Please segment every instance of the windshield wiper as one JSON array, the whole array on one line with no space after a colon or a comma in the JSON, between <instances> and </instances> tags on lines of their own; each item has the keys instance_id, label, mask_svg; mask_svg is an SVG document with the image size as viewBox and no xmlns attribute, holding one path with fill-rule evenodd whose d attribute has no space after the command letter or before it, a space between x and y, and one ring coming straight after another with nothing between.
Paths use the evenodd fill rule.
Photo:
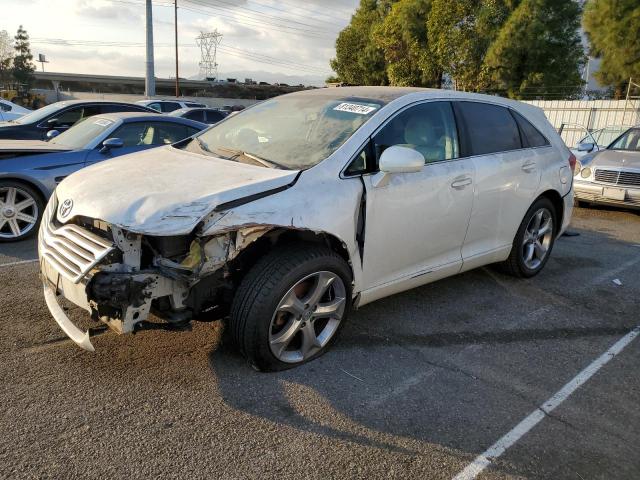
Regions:
<instances>
[{"instance_id":1,"label":"windshield wiper","mask_svg":"<svg viewBox=\"0 0 640 480\"><path fill-rule=\"evenodd\" d=\"M259 156L255 154L248 152L242 150L225 147L218 147L213 150L219 150L231 153L233 155L230 157L223 157L237 162L239 157L245 157L268 168L286 169L285 167L277 163Z\"/></svg>"}]
</instances>

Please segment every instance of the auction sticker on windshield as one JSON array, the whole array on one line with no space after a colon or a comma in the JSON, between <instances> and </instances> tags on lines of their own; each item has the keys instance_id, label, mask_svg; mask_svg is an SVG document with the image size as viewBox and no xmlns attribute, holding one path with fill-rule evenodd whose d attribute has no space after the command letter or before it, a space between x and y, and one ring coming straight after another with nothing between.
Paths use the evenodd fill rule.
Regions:
<instances>
[{"instance_id":1,"label":"auction sticker on windshield","mask_svg":"<svg viewBox=\"0 0 640 480\"><path fill-rule=\"evenodd\" d=\"M109 120L105 119L98 119L94 121L94 124L105 127L109 126L113 122Z\"/></svg>"},{"instance_id":2,"label":"auction sticker on windshield","mask_svg":"<svg viewBox=\"0 0 640 480\"><path fill-rule=\"evenodd\" d=\"M333 110L354 113L362 115L366 115L377 109L377 107L353 103L349 103L343 102L333 108Z\"/></svg>"}]
</instances>

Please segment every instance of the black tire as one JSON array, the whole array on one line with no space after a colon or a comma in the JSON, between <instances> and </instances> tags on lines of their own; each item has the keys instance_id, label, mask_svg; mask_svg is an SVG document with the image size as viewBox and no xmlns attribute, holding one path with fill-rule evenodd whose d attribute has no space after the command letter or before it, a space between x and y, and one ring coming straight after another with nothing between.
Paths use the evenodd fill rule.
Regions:
<instances>
[{"instance_id":1,"label":"black tire","mask_svg":"<svg viewBox=\"0 0 640 480\"><path fill-rule=\"evenodd\" d=\"M521 223L515 236L510 254L507 260L499 264L498 267L502 272L518 278L529 278L538 274L545 266L551 254L558 229L557 220L558 217L553 203L547 197L541 197L532 205L525 215ZM530 268L526 265L522 254L525 238L525 232L534 214L542 208L545 208L550 212L553 223L553 230L550 243L547 249L546 255L539 265L535 268Z\"/></svg>"},{"instance_id":2,"label":"black tire","mask_svg":"<svg viewBox=\"0 0 640 480\"><path fill-rule=\"evenodd\" d=\"M293 244L280 247L259 260L243 279L234 297L232 304L229 325L229 329L234 342L252 366L260 371L276 371L288 369L310 361L325 353L337 338L349 314L351 306L352 276L349 266L340 256L325 246L310 244ZM291 288L307 276L320 271L328 271L339 276L344 284L346 292L346 302L344 312L337 329L327 344L312 356L296 363L284 362L274 356L269 346L269 335L272 319L280 301Z\"/></svg>"},{"instance_id":3,"label":"black tire","mask_svg":"<svg viewBox=\"0 0 640 480\"><path fill-rule=\"evenodd\" d=\"M35 208L29 212L36 213L36 223L25 233L21 235L8 238L2 234L8 235L7 224L4 224L0 229L0 243L7 242L14 242L28 239L34 236L38 231L39 227L45 207L45 203L43 198L39 191L28 185L19 181L7 180L0 180L0 192L5 188L14 188L31 197L35 202ZM0 223L4 218L2 212L0 212Z\"/></svg>"}]
</instances>

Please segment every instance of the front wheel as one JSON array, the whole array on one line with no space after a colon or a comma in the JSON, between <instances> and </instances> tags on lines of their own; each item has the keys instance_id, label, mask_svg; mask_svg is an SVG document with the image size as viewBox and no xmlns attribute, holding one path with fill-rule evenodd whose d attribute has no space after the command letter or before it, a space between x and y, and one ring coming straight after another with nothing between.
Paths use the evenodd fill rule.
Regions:
<instances>
[{"instance_id":1,"label":"front wheel","mask_svg":"<svg viewBox=\"0 0 640 480\"><path fill-rule=\"evenodd\" d=\"M35 234L44 209L44 203L38 193L32 188L24 184L12 181L0 181L0 242L20 241L28 238Z\"/></svg>"},{"instance_id":2,"label":"front wheel","mask_svg":"<svg viewBox=\"0 0 640 480\"><path fill-rule=\"evenodd\" d=\"M552 202L546 198L539 198L530 208L523 219L514 239L511 252L509 258L501 264L502 268L506 273L518 277L528 278L538 274L544 267L550 255L555 241L556 225L556 213Z\"/></svg>"},{"instance_id":3,"label":"front wheel","mask_svg":"<svg viewBox=\"0 0 640 480\"><path fill-rule=\"evenodd\" d=\"M277 250L262 258L243 279L235 295L231 310L230 327L234 340L251 365L260 370L275 371L294 367L322 355L335 340L349 313L351 304L351 272L345 261L337 254L324 246L306 245L297 245Z\"/></svg>"}]
</instances>

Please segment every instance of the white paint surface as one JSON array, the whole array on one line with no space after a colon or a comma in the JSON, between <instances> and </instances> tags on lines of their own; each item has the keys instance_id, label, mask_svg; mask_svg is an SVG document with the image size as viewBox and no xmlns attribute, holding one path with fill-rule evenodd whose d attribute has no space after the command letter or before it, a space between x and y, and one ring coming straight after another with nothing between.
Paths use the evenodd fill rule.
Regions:
<instances>
[{"instance_id":1,"label":"white paint surface","mask_svg":"<svg viewBox=\"0 0 640 480\"><path fill-rule=\"evenodd\" d=\"M640 332L640 326L637 326L584 369L563 387L495 443L479 456L454 478L454 480L469 480L474 479L496 459L539 423L543 418L561 404L576 390L585 383L597 372L636 338Z\"/></svg>"}]
</instances>

